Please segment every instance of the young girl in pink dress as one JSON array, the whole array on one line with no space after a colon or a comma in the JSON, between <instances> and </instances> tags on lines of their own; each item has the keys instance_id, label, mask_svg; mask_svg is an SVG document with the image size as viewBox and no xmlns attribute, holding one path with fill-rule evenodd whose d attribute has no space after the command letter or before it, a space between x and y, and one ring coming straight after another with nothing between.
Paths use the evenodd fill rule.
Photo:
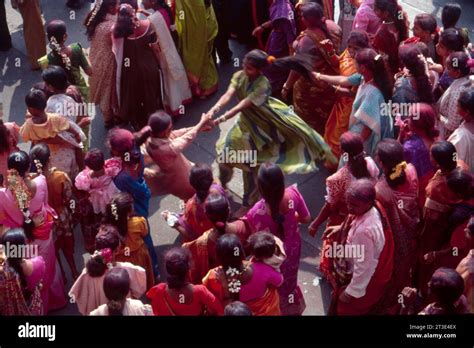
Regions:
<instances>
[{"instance_id":1,"label":"young girl in pink dress","mask_svg":"<svg viewBox=\"0 0 474 348\"><path fill-rule=\"evenodd\" d=\"M78 174L75 180L75 187L79 190L82 197L81 204L82 227L86 243L86 250L92 253L95 235L98 226L103 218L106 211L106 206L111 200L114 194L119 192L112 179L118 174L119 170L117 167L111 166L106 167L103 153L98 149L92 149L86 154L85 159L86 168Z\"/></svg>"},{"instance_id":2,"label":"young girl in pink dress","mask_svg":"<svg viewBox=\"0 0 474 348\"><path fill-rule=\"evenodd\" d=\"M41 293L45 313L51 310L58 309L66 305L63 281L57 261L52 233L54 221L57 217L56 212L48 205L48 191L46 179L43 175L29 176L28 172L30 167L30 158L24 151L11 153L8 159L8 165L9 171L6 188L0 188L0 224L10 228L16 228L23 227L29 244L37 246L39 255L43 257L46 266Z\"/></svg>"}]
</instances>

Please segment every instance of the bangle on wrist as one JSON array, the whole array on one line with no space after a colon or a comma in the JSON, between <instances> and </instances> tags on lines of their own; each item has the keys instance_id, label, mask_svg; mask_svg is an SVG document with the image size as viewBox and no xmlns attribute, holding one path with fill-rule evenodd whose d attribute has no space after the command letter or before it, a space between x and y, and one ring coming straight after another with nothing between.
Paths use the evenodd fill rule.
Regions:
<instances>
[{"instance_id":1,"label":"bangle on wrist","mask_svg":"<svg viewBox=\"0 0 474 348\"><path fill-rule=\"evenodd\" d=\"M316 79L317 81L321 81L321 73L317 72L316 75Z\"/></svg>"}]
</instances>

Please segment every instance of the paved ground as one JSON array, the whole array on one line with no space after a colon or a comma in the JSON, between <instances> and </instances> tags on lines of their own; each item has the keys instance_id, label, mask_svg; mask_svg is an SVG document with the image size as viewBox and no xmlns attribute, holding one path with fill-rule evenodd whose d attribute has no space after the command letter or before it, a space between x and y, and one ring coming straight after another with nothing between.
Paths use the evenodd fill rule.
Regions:
<instances>
[{"instance_id":1,"label":"paved ground","mask_svg":"<svg viewBox=\"0 0 474 348\"><path fill-rule=\"evenodd\" d=\"M25 54L26 51L23 38L21 17L7 2L7 16L14 47L6 53L0 53L0 100L3 104L4 119L22 124L25 112L24 97L33 84L41 81L40 73L29 70ZM299 276L299 283L303 290L307 305L305 315L322 315L326 313L329 303L329 286L324 281L320 281L317 269L320 244L319 238L312 238L308 236L305 225L301 230L303 245ZM161 262L164 251L180 242L177 232L167 226L159 215L163 210L179 211L179 200L171 196L153 198L150 209L150 221L153 239ZM68 42L80 42L85 48L89 47L82 24L83 19L88 10L87 5L79 11L71 11L64 6L65 1L51 0L41 0L45 21L57 18L63 19L67 24L69 37ZM324 200L324 182L327 172L323 170L307 175L294 175L287 178L287 184L297 183L313 215L317 214ZM218 94L207 100L197 100L187 108L185 114L176 120L175 127L179 128L194 125L198 120L201 114L209 109L226 89L232 73L238 69L231 64L219 66L220 83ZM215 156L214 145L221 134L231 125L231 120L219 130L199 135L195 142L185 153L194 162L213 163ZM417 13L428 12L440 17L441 7L449 1L441 0L403 0L401 2L408 13L411 23ZM104 140L106 135L99 112L92 125L92 147L98 147L105 151ZM465 9L460 25L473 28L474 20L470 14L474 12L474 3L470 0L459 1ZM236 172L230 186L237 207L242 195L242 184L240 174ZM76 257L79 269L83 267L84 251L82 238L80 231L76 231ZM231 46L234 53L234 58L241 59L245 53L243 47L232 41ZM71 304L67 308L52 314L57 315L78 315L75 305ZM68 276L66 288L70 288L72 279ZM30 144L22 144L23 149L28 149Z\"/></svg>"}]
</instances>

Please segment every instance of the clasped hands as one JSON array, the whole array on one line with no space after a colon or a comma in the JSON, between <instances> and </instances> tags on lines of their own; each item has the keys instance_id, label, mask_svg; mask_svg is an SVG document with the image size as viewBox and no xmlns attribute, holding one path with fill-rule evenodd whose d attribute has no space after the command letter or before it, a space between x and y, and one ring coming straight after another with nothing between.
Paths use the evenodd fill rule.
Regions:
<instances>
[{"instance_id":1,"label":"clasped hands","mask_svg":"<svg viewBox=\"0 0 474 348\"><path fill-rule=\"evenodd\" d=\"M209 131L219 124L227 120L228 115L227 112L222 116L216 119L213 119L214 115L215 115L220 111L220 107L218 106L213 106L207 113L203 114L202 113L201 122L204 122L202 128L201 126L201 131Z\"/></svg>"}]
</instances>

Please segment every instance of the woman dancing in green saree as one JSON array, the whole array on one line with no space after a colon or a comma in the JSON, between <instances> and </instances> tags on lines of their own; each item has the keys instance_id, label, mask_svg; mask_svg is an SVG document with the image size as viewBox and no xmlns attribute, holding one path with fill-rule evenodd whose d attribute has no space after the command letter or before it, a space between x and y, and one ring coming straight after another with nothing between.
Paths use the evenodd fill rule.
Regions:
<instances>
[{"instance_id":1,"label":"woman dancing in green saree","mask_svg":"<svg viewBox=\"0 0 474 348\"><path fill-rule=\"evenodd\" d=\"M317 168L315 162L325 160L336 163L336 159L322 137L293 112L291 108L279 100L271 97L271 87L269 81L260 71L271 65L276 68L289 70L293 69L303 76L310 78L312 65L308 57L299 55L277 59L260 50L253 50L246 55L243 62L243 70L235 73L227 91L211 109L209 113L214 115L236 95L240 102L213 122L215 126L237 115L237 119L226 135L219 140L216 147L221 183L225 186L231 179L233 168L238 168L243 171L244 187L243 207L249 207L258 200L258 192L256 181L259 166L266 161L276 163L286 174L311 172Z\"/></svg>"},{"instance_id":2,"label":"woman dancing in green saree","mask_svg":"<svg viewBox=\"0 0 474 348\"><path fill-rule=\"evenodd\" d=\"M216 67L213 58L214 41L218 33L218 29L217 20L210 0L175 0L176 12L176 25L179 37L179 49L190 83L193 95L199 97L204 98L216 92L218 85L218 76Z\"/></svg>"}]
</instances>

